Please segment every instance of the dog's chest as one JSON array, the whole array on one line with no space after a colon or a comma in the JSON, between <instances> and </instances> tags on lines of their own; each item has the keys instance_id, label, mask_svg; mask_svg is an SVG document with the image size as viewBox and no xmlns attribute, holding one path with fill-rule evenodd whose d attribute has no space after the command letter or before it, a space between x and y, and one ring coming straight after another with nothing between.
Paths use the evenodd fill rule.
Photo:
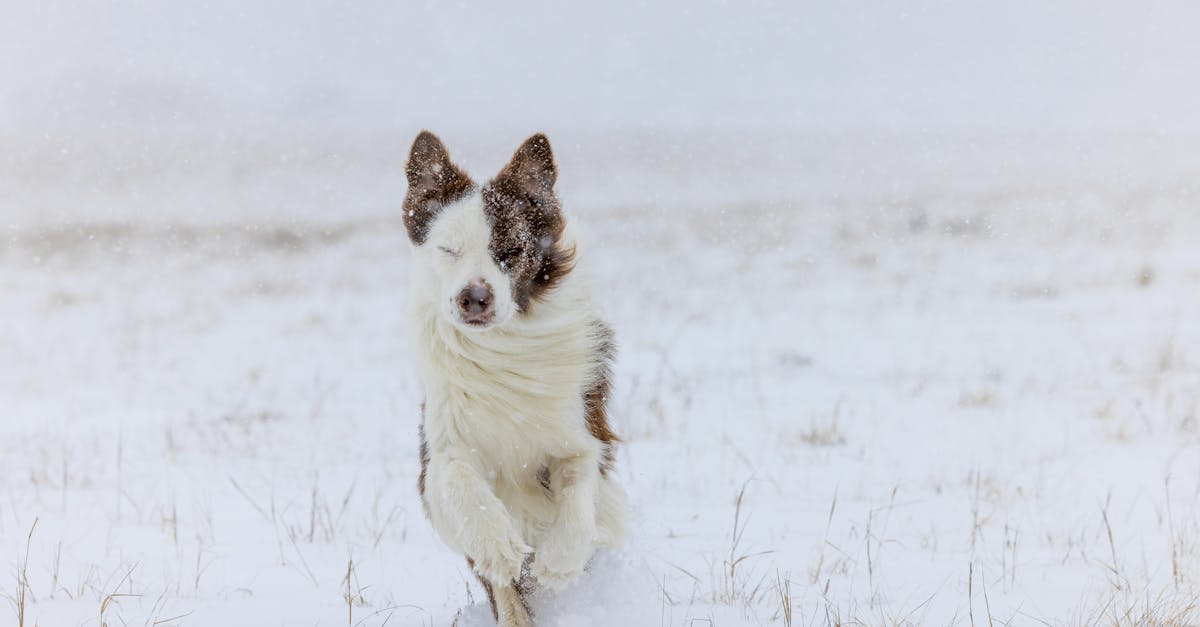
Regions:
<instances>
[{"instance_id":1,"label":"dog's chest","mask_svg":"<svg viewBox=\"0 0 1200 627\"><path fill-rule=\"evenodd\" d=\"M434 446L455 449L497 474L513 477L525 477L537 472L548 458L570 456L588 444L585 420L583 416L582 383L586 374L586 362L583 358L565 359L559 354L549 364L538 360L548 354L531 353L474 359L442 350L440 357L432 360L425 375L427 399L426 429Z\"/></svg>"},{"instance_id":2,"label":"dog's chest","mask_svg":"<svg viewBox=\"0 0 1200 627\"><path fill-rule=\"evenodd\" d=\"M460 403L462 419L453 420L448 436L468 447L477 458L487 461L489 466L513 469L539 464L547 457L557 453L569 439L566 415L548 413L545 408L533 407L501 410L497 411L495 406L485 401L465 398Z\"/></svg>"}]
</instances>

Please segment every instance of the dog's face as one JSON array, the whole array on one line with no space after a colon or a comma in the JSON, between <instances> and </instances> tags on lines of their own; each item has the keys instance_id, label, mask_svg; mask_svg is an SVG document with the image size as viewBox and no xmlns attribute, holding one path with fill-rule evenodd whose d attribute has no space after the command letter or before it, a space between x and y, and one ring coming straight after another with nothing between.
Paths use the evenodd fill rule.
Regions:
<instances>
[{"instance_id":1,"label":"dog's face","mask_svg":"<svg viewBox=\"0 0 1200 627\"><path fill-rule=\"evenodd\" d=\"M403 220L414 247L420 289L437 303L441 315L463 330L480 331L503 325L517 315L525 314L571 270L573 253L560 242L564 227L559 200L554 192L557 171L548 139L540 133L527 139L497 176L480 188L452 162L440 139L426 131L418 135L413 145L406 170L409 187L404 204Z\"/></svg>"}]
</instances>

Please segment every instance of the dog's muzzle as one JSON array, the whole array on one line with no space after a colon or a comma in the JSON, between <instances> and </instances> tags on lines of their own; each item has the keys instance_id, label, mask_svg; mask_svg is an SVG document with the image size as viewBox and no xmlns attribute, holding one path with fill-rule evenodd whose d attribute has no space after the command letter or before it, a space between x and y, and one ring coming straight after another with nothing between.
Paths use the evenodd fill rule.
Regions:
<instances>
[{"instance_id":1,"label":"dog's muzzle","mask_svg":"<svg viewBox=\"0 0 1200 627\"><path fill-rule=\"evenodd\" d=\"M490 286L486 281L477 280L469 283L456 297L456 303L459 309L460 318L464 323L472 325L484 325L492 321L495 317L494 296Z\"/></svg>"}]
</instances>

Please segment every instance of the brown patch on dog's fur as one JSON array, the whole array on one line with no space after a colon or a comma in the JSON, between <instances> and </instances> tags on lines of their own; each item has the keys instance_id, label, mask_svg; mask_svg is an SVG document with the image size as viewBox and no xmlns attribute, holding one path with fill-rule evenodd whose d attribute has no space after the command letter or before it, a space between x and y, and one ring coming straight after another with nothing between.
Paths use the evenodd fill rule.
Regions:
<instances>
[{"instance_id":1,"label":"brown patch on dog's fur","mask_svg":"<svg viewBox=\"0 0 1200 627\"><path fill-rule=\"evenodd\" d=\"M420 469L418 480L418 488L420 496L424 498L428 465L430 460L428 445L425 436L423 424L419 426L419 447ZM422 412L424 411L422 404Z\"/></svg>"},{"instance_id":2,"label":"brown patch on dog's fur","mask_svg":"<svg viewBox=\"0 0 1200 627\"><path fill-rule=\"evenodd\" d=\"M420 406L421 416L421 422L418 426L419 444L419 454L420 468L417 485L422 506L428 518L429 516L429 507L425 497L425 493L427 472L430 461L430 456L429 449L424 429L425 408L425 404L423 401Z\"/></svg>"},{"instance_id":3,"label":"brown patch on dog's fur","mask_svg":"<svg viewBox=\"0 0 1200 627\"><path fill-rule=\"evenodd\" d=\"M529 568L533 560L533 555L527 557L522 566L520 578L512 581L511 586L518 594L523 607L528 614L532 617L532 609L529 603L529 597L536 585L536 581L529 572ZM466 560L470 569L482 586L487 596L494 620L499 621L498 608L492 584L474 571L474 560L467 555Z\"/></svg>"},{"instance_id":4,"label":"brown patch on dog's fur","mask_svg":"<svg viewBox=\"0 0 1200 627\"><path fill-rule=\"evenodd\" d=\"M476 573L476 577L484 589L487 596L494 620L499 620L498 611L493 589L491 583L481 576ZM470 569L474 573L474 560L468 556L466 560Z\"/></svg>"},{"instance_id":5,"label":"brown patch on dog's fur","mask_svg":"<svg viewBox=\"0 0 1200 627\"><path fill-rule=\"evenodd\" d=\"M614 463L614 447L620 440L609 426L606 406L612 382L612 363L615 357L615 343L613 330L605 323L598 320L593 323L593 331L600 341L600 354L590 387L584 392L585 416L590 434L601 442L603 447L600 469L602 475L611 470Z\"/></svg>"},{"instance_id":6,"label":"brown patch on dog's fur","mask_svg":"<svg viewBox=\"0 0 1200 627\"><path fill-rule=\"evenodd\" d=\"M529 554L522 565L520 577L512 582L512 586L519 596L523 607L528 615L532 618L534 615L529 598L532 593L537 587L537 582L530 569L535 558L535 554Z\"/></svg>"},{"instance_id":7,"label":"brown patch on dog's fur","mask_svg":"<svg viewBox=\"0 0 1200 627\"><path fill-rule=\"evenodd\" d=\"M560 201L554 191L557 170L549 142L545 135L539 133L526 140L499 174L482 189L484 209L493 229L489 248L494 259L501 269L512 277L514 299L519 311L524 312L532 301L559 283L573 268L575 250L562 247L559 241L565 227Z\"/></svg>"},{"instance_id":8,"label":"brown patch on dog's fur","mask_svg":"<svg viewBox=\"0 0 1200 627\"><path fill-rule=\"evenodd\" d=\"M408 189L403 206L403 222L413 243L419 245L423 243L434 220L441 208L460 199L475 188L475 184L463 171L453 164L445 147L437 136L427 131L422 131L414 140L406 167Z\"/></svg>"}]
</instances>

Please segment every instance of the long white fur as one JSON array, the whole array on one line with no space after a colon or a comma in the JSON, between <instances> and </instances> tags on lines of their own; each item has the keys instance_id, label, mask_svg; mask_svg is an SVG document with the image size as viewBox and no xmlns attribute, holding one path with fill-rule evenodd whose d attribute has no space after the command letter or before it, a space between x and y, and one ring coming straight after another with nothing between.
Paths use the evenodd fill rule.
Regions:
<instances>
[{"instance_id":1,"label":"long white fur","mask_svg":"<svg viewBox=\"0 0 1200 627\"><path fill-rule=\"evenodd\" d=\"M595 325L597 317L578 267L523 313L516 313L510 281L489 255L490 228L477 192L440 210L424 244L414 247L412 318L419 371L425 387L425 432L429 453L425 498L433 525L448 546L474 560L476 572L493 584L502 616L514 602L509 584L519 577L525 555L536 553L530 570L540 583L558 589L580 573L597 547L615 545L624 531L625 497L618 484L598 471L603 446L587 429L582 391L598 376L602 340ZM492 286L497 310L496 323L483 330L460 322L453 299L469 281L483 279ZM550 469L550 495L539 482L537 474L542 467ZM510 617L512 625L529 621ZM565 246L575 244L567 232Z\"/></svg>"}]
</instances>

